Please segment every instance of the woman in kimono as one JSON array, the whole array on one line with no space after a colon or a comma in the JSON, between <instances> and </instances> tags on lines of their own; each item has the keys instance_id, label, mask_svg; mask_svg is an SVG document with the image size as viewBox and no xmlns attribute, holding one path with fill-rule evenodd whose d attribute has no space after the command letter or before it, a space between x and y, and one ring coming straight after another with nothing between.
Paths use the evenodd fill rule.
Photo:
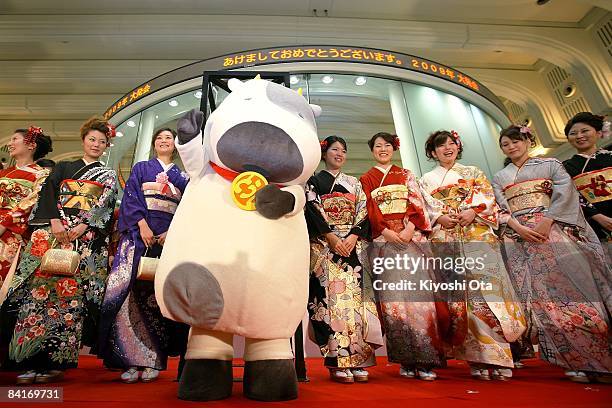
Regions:
<instances>
[{"instance_id":1,"label":"woman in kimono","mask_svg":"<svg viewBox=\"0 0 612 408\"><path fill-rule=\"evenodd\" d=\"M577 191L570 177L558 160L550 158L530 158L528 148L536 144L529 128L512 125L501 132L499 141L501 149L512 162L494 176L493 187L497 201L505 214L500 218L507 267L517 291L525 305L528 319L537 330L540 356L546 361L565 368L570 379L577 382L589 382L591 377L604 376L612 371L612 356L610 346L610 314L611 306L610 269L606 263L602 247L593 231L586 221L581 210Z\"/></svg>"},{"instance_id":2,"label":"woman in kimono","mask_svg":"<svg viewBox=\"0 0 612 408\"><path fill-rule=\"evenodd\" d=\"M310 290L308 308L310 316L311 334L325 358L324 363L329 369L332 380L343 383L364 382L368 381L368 372L363 368L376 365L374 350L382 345L382 336L371 289L364 281L363 269L361 265L364 246L369 234L369 226L366 207L366 198L359 181L354 177L342 173L341 169L345 162L347 146L345 140L336 136L330 136L321 142L322 156L326 168L308 180L307 187L306 217L311 243L311 263Z\"/></svg>"},{"instance_id":3,"label":"woman in kimono","mask_svg":"<svg viewBox=\"0 0 612 408\"><path fill-rule=\"evenodd\" d=\"M33 126L28 129L17 129L12 136L8 144L9 155L15 160L15 166L0 171L0 302L1 306L0 311L0 365L4 366L8 351L8 346L14 327L16 319L16 306L7 302L2 303L8 291L12 278L16 268L20 251L26 244L29 238L28 229L28 221L32 209L36 204L40 190L44 181L50 172L34 162L53 150L51 138L43 133L42 129Z\"/></svg>"},{"instance_id":4,"label":"woman in kimono","mask_svg":"<svg viewBox=\"0 0 612 408\"><path fill-rule=\"evenodd\" d=\"M439 165L420 179L419 184L430 196L426 195L427 208L434 226L429 237L434 255L440 258L480 259L482 263L470 269L447 272L443 280L450 282L457 280L465 282L474 281L492 283L493 290L471 289L469 285L451 294L449 301L450 323L446 340L451 347L454 358L467 361L471 369L471 375L477 379L488 380L492 378L506 380L512 376L513 359L509 343L518 339L525 330L525 324L520 303L516 296L501 256L498 238L494 231L498 226L498 208L491 185L482 170L474 166L465 166L455 161L461 158L463 146L457 132L441 130L431 134L425 143L426 157L437 161Z\"/></svg>"},{"instance_id":5,"label":"woman in kimono","mask_svg":"<svg viewBox=\"0 0 612 408\"><path fill-rule=\"evenodd\" d=\"M40 188L50 171L34 163L52 151L52 142L50 137L44 134L41 128L33 127L27 129L17 129L12 136L8 144L9 155L15 160L15 166L0 170L0 288L13 262L19 251L20 247L24 245L28 226L27 222L31 211L37 201Z\"/></svg>"},{"instance_id":6,"label":"woman in kimono","mask_svg":"<svg viewBox=\"0 0 612 408\"><path fill-rule=\"evenodd\" d=\"M612 151L597 148L597 142L604 136L604 132L609 133L610 123L604 121L604 117L587 112L580 112L568 121L565 127L565 133L569 143L578 151L572 158L563 162L564 167L573 179L579 193L580 203L587 220L599 238L608 255L608 262L612 262ZM609 128L604 130L604 122Z\"/></svg>"},{"instance_id":7,"label":"woman in kimono","mask_svg":"<svg viewBox=\"0 0 612 408\"><path fill-rule=\"evenodd\" d=\"M9 347L9 358L17 368L26 371L17 377L18 384L53 382L61 378L65 369L76 367L81 344L93 347L99 316L99 308L103 298L108 270L107 251L109 228L116 198L115 171L106 167L98 161L114 135L114 128L105 121L94 117L84 123L80 130L84 153L83 158L73 162L60 162L54 167L42 188L31 225L35 225L30 242L22 253L20 262L10 286L7 301L18 302L19 308L17 321ZM49 273L41 269L41 259L50 248L73 250L80 254L80 262L74 275L64 276Z\"/></svg>"},{"instance_id":8,"label":"woman in kimono","mask_svg":"<svg viewBox=\"0 0 612 408\"><path fill-rule=\"evenodd\" d=\"M432 229L420 189L412 173L391 163L394 151L399 148L399 137L382 132L373 136L368 143L377 164L360 178L367 201L368 216L371 226L373 242L368 251L374 277L373 283L383 328L386 335L389 362L400 363L400 376L408 378L417 378L430 381L437 377L432 368L444 366L443 345L439 332L435 293L429 290L418 290L420 283L435 281L433 270L422 261L420 266L410 270L399 265L379 271L375 269L381 266L380 262L398 258L424 261L430 253L425 234ZM411 290L409 286L397 288L387 285L399 282L406 285L416 285L417 290Z\"/></svg>"},{"instance_id":9,"label":"woman in kimono","mask_svg":"<svg viewBox=\"0 0 612 408\"><path fill-rule=\"evenodd\" d=\"M156 157L135 165L126 184L119 212L118 229L120 236L118 247L109 276L102 311L98 357L103 358L106 367L126 370L119 376L124 383L136 383L139 377L139 369L143 370L141 377L142 382L150 382L157 378L160 370L166 370L170 342L178 344L182 341L186 346L188 327L163 318L155 300L153 282L136 278L141 256L156 257L160 255L169 226L188 181L184 173L172 162L175 150L174 141L176 134L172 129L165 128L157 131L153 136L153 146Z\"/></svg>"}]
</instances>

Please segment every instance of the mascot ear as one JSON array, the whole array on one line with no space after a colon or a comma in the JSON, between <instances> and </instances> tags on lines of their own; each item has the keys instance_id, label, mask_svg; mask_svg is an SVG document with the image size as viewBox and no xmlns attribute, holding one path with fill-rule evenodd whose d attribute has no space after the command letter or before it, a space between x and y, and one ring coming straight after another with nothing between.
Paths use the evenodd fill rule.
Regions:
<instances>
[{"instance_id":1,"label":"mascot ear","mask_svg":"<svg viewBox=\"0 0 612 408\"><path fill-rule=\"evenodd\" d=\"M311 104L310 105L310 106L312 110L315 117L319 117L322 112L322 108L319 105Z\"/></svg>"},{"instance_id":2,"label":"mascot ear","mask_svg":"<svg viewBox=\"0 0 612 408\"><path fill-rule=\"evenodd\" d=\"M238 90L239 88L243 86L243 82L236 78L232 78L228 80L228 86L229 88L232 92Z\"/></svg>"}]
</instances>

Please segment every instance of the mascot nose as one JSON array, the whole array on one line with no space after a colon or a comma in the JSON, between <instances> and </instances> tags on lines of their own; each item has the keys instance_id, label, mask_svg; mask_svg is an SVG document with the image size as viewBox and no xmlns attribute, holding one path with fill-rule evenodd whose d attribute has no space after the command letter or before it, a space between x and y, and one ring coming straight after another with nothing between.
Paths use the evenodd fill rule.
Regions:
<instances>
[{"instance_id":1,"label":"mascot nose","mask_svg":"<svg viewBox=\"0 0 612 408\"><path fill-rule=\"evenodd\" d=\"M240 123L227 130L221 137L217 144L217 154L221 161L231 169L239 172L246 171L256 171L263 175L272 182L281 183L290 181L299 177L303 170L303 160L299 148L293 139L282 129L268 123L252 121Z\"/></svg>"}]
</instances>

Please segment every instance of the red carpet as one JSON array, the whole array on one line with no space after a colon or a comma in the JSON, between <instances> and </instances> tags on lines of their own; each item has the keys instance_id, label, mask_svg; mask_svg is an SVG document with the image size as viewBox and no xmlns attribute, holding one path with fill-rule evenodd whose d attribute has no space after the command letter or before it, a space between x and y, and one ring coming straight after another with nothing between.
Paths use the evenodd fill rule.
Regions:
<instances>
[{"instance_id":1,"label":"red carpet","mask_svg":"<svg viewBox=\"0 0 612 408\"><path fill-rule=\"evenodd\" d=\"M465 362L451 361L448 368L437 371L440 379L434 382L404 379L398 377L398 365L388 365L385 357L378 357L378 367L370 369L370 383L340 384L330 382L327 370L322 367L322 359L312 358L307 360L309 383L300 383L300 396L298 400L281 403L267 403L268 406L319 407L389 407L393 406L410 407L573 407L610 407L612 399L612 385L602 384L577 384L563 378L563 371L538 360L527 360L525 368L514 371L515 377L508 383L496 381L483 382L471 379ZM92 356L81 356L80 368L68 371L63 382L52 385L64 387L64 403L37 405L42 406L99 407L121 407L140 408L193 406L254 406L263 404L245 399L241 394L242 385L235 382L233 398L222 401L199 403L180 401L176 397L178 383L173 381L176 372L177 360L171 359L169 371L163 372L157 382L149 383L123 384L118 380L119 372L108 371ZM0 376L0 386L5 387L14 385L14 373L2 372ZM2 407L17 407L34 406L30 403L0 403Z\"/></svg>"}]
</instances>

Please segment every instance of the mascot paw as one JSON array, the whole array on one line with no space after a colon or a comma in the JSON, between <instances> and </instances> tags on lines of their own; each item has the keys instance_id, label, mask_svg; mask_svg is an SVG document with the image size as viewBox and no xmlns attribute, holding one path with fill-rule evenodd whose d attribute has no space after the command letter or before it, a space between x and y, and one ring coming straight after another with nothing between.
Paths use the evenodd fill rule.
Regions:
<instances>
[{"instance_id":1,"label":"mascot paw","mask_svg":"<svg viewBox=\"0 0 612 408\"><path fill-rule=\"evenodd\" d=\"M277 219L291 212L295 204L295 197L291 193L281 190L277 185L268 185L255 193L255 206L257 211L266 218L271 219Z\"/></svg>"},{"instance_id":2,"label":"mascot paw","mask_svg":"<svg viewBox=\"0 0 612 408\"><path fill-rule=\"evenodd\" d=\"M208 401L224 399L231 396L233 380L232 373L232 361L207 359L201 359L197 360L186 360L179 382L178 399L193 401Z\"/></svg>"},{"instance_id":3,"label":"mascot paw","mask_svg":"<svg viewBox=\"0 0 612 408\"><path fill-rule=\"evenodd\" d=\"M244 395L250 399L262 401L283 401L296 399L298 395L297 378L293 359L285 359L283 360L269 360L249 361L245 362L243 385Z\"/></svg>"},{"instance_id":4,"label":"mascot paw","mask_svg":"<svg viewBox=\"0 0 612 408\"><path fill-rule=\"evenodd\" d=\"M177 125L177 137L181 145L190 141L198 135L202 127L203 122L204 118L204 114L200 111L195 109L192 109L186 113L183 117L178 120Z\"/></svg>"}]
</instances>

